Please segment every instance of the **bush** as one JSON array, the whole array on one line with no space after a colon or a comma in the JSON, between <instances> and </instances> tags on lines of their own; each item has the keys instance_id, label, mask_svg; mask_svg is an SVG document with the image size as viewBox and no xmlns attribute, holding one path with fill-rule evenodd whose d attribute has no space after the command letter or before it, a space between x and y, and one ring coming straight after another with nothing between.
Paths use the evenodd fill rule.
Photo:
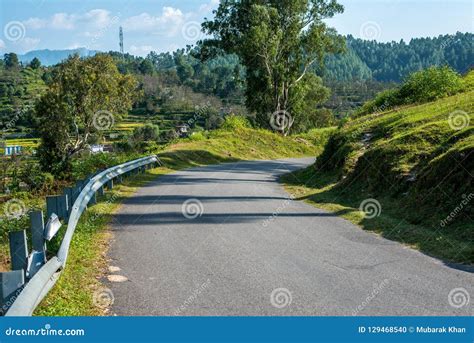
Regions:
<instances>
[{"instance_id":1,"label":"bush","mask_svg":"<svg viewBox=\"0 0 474 343\"><path fill-rule=\"evenodd\" d=\"M54 188L54 176L49 173L42 172L40 165L36 163L32 163L27 165L26 165L20 175L20 180L25 183L29 191L32 192L37 191L46 192Z\"/></svg>"},{"instance_id":2,"label":"bush","mask_svg":"<svg viewBox=\"0 0 474 343\"><path fill-rule=\"evenodd\" d=\"M250 123L246 117L232 114L228 116L227 116L222 126L222 129L228 131L238 130L240 129L249 128L251 127Z\"/></svg>"},{"instance_id":3,"label":"bush","mask_svg":"<svg viewBox=\"0 0 474 343\"><path fill-rule=\"evenodd\" d=\"M82 156L82 157L74 161L72 167L72 175L74 180L83 179L95 174L100 171L140 157L142 157L138 154L133 154L119 155L104 153Z\"/></svg>"},{"instance_id":4,"label":"bush","mask_svg":"<svg viewBox=\"0 0 474 343\"><path fill-rule=\"evenodd\" d=\"M462 90L463 86L463 81L459 74L457 73L449 67L445 66L446 67L431 67L421 71L411 74L407 79L400 89L399 95L403 102L407 104L428 102L455 94Z\"/></svg>"},{"instance_id":5,"label":"bush","mask_svg":"<svg viewBox=\"0 0 474 343\"><path fill-rule=\"evenodd\" d=\"M132 136L132 140L136 142L143 141L157 141L159 138L159 127L156 125L151 124L147 124L145 125L137 128L133 131Z\"/></svg>"},{"instance_id":6,"label":"bush","mask_svg":"<svg viewBox=\"0 0 474 343\"><path fill-rule=\"evenodd\" d=\"M194 132L189 138L190 140L195 141L202 141L206 139L206 137L202 131L198 131L200 132Z\"/></svg>"},{"instance_id":7,"label":"bush","mask_svg":"<svg viewBox=\"0 0 474 343\"><path fill-rule=\"evenodd\" d=\"M383 112L394 107L401 105L404 102L400 99L399 89L389 89L377 94L374 100L369 101L365 103L362 107L360 111L361 114L365 114L377 112Z\"/></svg>"},{"instance_id":8,"label":"bush","mask_svg":"<svg viewBox=\"0 0 474 343\"><path fill-rule=\"evenodd\" d=\"M469 79L462 79L459 74L446 65L445 67L431 67L411 74L400 87L384 91L378 94L375 99L365 103L354 115L357 116L377 112L383 112L391 109L397 106L418 103L423 103L433 101L437 99L453 95L469 87Z\"/></svg>"}]
</instances>

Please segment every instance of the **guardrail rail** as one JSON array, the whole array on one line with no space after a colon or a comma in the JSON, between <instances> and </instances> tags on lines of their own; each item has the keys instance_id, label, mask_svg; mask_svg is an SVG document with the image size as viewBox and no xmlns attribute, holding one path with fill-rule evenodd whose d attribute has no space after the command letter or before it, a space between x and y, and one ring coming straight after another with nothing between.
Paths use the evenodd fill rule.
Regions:
<instances>
[{"instance_id":1,"label":"guardrail rail","mask_svg":"<svg viewBox=\"0 0 474 343\"><path fill-rule=\"evenodd\" d=\"M43 211L30 211L30 222L32 251L28 253L27 235L26 230L10 232L9 236L11 263L11 271L0 273L0 314L7 316L31 316L38 305L58 280L66 265L70 246L76 227L82 214L88 206L97 202L97 195L104 195L104 188L113 189L114 181L118 183L122 182L122 177L140 173L151 167L161 165L157 156L153 155L116 166L100 172L88 179L78 181L75 187L66 188L62 195L46 197L46 214L47 222L45 226ZM58 232L63 223L67 223L67 228L63 237L57 254L47 261L46 242L51 240Z\"/></svg>"}]
</instances>

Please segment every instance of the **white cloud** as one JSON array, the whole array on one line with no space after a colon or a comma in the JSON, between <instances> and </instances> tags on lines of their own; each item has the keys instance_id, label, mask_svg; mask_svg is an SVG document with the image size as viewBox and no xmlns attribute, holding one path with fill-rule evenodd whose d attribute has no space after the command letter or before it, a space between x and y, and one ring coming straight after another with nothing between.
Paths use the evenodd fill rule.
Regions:
<instances>
[{"instance_id":1,"label":"white cloud","mask_svg":"<svg viewBox=\"0 0 474 343\"><path fill-rule=\"evenodd\" d=\"M179 27L184 23L185 16L181 10L173 7L163 7L162 12L160 16L154 16L145 12L138 15L127 18L123 23L124 29L130 31L140 31L156 33L165 33L168 35L173 35L179 31Z\"/></svg>"},{"instance_id":2,"label":"white cloud","mask_svg":"<svg viewBox=\"0 0 474 343\"><path fill-rule=\"evenodd\" d=\"M209 3L203 4L199 7L199 12L204 13L208 13L217 8L218 4L219 4L219 0L211 0Z\"/></svg>"},{"instance_id":3,"label":"white cloud","mask_svg":"<svg viewBox=\"0 0 474 343\"><path fill-rule=\"evenodd\" d=\"M89 27L98 28L108 26L112 19L109 11L102 9L94 9L82 14L70 14L62 12L53 14L50 18L38 18L36 17L30 18L22 22L26 27L33 30L47 28L61 30L71 30L76 28L79 24L81 28Z\"/></svg>"},{"instance_id":4,"label":"white cloud","mask_svg":"<svg viewBox=\"0 0 474 343\"><path fill-rule=\"evenodd\" d=\"M54 29L62 29L69 30L74 28L75 21L75 17L74 15L70 15L66 13L57 13L52 16L52 17L49 23L49 26Z\"/></svg>"},{"instance_id":5,"label":"white cloud","mask_svg":"<svg viewBox=\"0 0 474 343\"><path fill-rule=\"evenodd\" d=\"M43 19L37 18L29 18L28 20L24 21L23 22L26 28L36 30L36 29L40 29L46 27L48 23L48 21Z\"/></svg>"},{"instance_id":6,"label":"white cloud","mask_svg":"<svg viewBox=\"0 0 474 343\"><path fill-rule=\"evenodd\" d=\"M0 49L4 49L6 46L5 47L5 43L1 38L0 41Z\"/></svg>"},{"instance_id":7,"label":"white cloud","mask_svg":"<svg viewBox=\"0 0 474 343\"><path fill-rule=\"evenodd\" d=\"M104 27L110 24L110 23L112 19L110 16L110 12L106 10L102 9L95 9L88 12L83 16L79 18L79 20L88 23L92 24L95 26L100 27Z\"/></svg>"}]
</instances>

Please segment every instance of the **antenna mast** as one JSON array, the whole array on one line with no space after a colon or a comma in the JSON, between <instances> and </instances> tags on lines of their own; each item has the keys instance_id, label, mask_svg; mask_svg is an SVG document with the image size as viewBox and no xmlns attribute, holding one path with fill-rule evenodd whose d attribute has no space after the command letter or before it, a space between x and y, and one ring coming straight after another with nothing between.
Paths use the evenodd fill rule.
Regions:
<instances>
[{"instance_id":1,"label":"antenna mast","mask_svg":"<svg viewBox=\"0 0 474 343\"><path fill-rule=\"evenodd\" d=\"M122 56L124 55L123 38L123 30L121 26L120 25L119 34L119 40L120 52L122 55Z\"/></svg>"}]
</instances>

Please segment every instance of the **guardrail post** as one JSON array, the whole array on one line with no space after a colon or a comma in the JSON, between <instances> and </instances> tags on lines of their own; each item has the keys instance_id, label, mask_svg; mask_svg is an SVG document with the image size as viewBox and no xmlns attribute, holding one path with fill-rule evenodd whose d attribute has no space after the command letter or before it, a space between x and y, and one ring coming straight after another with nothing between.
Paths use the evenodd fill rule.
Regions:
<instances>
[{"instance_id":1,"label":"guardrail post","mask_svg":"<svg viewBox=\"0 0 474 343\"><path fill-rule=\"evenodd\" d=\"M17 270L6 272L0 273L0 305L3 305L0 309L0 315L5 313L11 305L17 296L17 291L24 285L25 281L25 276L23 271Z\"/></svg>"},{"instance_id":2,"label":"guardrail post","mask_svg":"<svg viewBox=\"0 0 474 343\"><path fill-rule=\"evenodd\" d=\"M72 207L74 203L79 195L81 191L80 187L76 187L68 187L64 189L64 193L67 197L68 209L68 218L71 212L72 208Z\"/></svg>"},{"instance_id":3,"label":"guardrail post","mask_svg":"<svg viewBox=\"0 0 474 343\"><path fill-rule=\"evenodd\" d=\"M112 190L114 186L114 182L115 181L111 180L107 182L107 188L108 190Z\"/></svg>"},{"instance_id":4,"label":"guardrail post","mask_svg":"<svg viewBox=\"0 0 474 343\"><path fill-rule=\"evenodd\" d=\"M9 242L11 262L11 270L19 270L23 272L21 273L26 273L28 254L28 249L27 245L26 230L18 231L9 232Z\"/></svg>"},{"instance_id":5,"label":"guardrail post","mask_svg":"<svg viewBox=\"0 0 474 343\"><path fill-rule=\"evenodd\" d=\"M97 194L98 193L94 192L91 197L89 201L88 205L93 205L97 203Z\"/></svg>"},{"instance_id":6,"label":"guardrail post","mask_svg":"<svg viewBox=\"0 0 474 343\"><path fill-rule=\"evenodd\" d=\"M76 183L76 187L78 187L81 192L82 190L82 189L85 184L85 180L77 180Z\"/></svg>"},{"instance_id":7,"label":"guardrail post","mask_svg":"<svg viewBox=\"0 0 474 343\"><path fill-rule=\"evenodd\" d=\"M99 188L97 192L98 196L102 197L103 195L104 197L104 188L103 186Z\"/></svg>"},{"instance_id":8,"label":"guardrail post","mask_svg":"<svg viewBox=\"0 0 474 343\"><path fill-rule=\"evenodd\" d=\"M30 213L30 221L32 236L32 249L37 251L44 252L45 250L44 227L43 211L34 211Z\"/></svg>"},{"instance_id":9,"label":"guardrail post","mask_svg":"<svg viewBox=\"0 0 474 343\"><path fill-rule=\"evenodd\" d=\"M61 195L57 196L50 196L46 197L47 212L47 216L48 218L54 213L60 218L66 221L68 219L68 215L69 209L68 204L67 195Z\"/></svg>"},{"instance_id":10,"label":"guardrail post","mask_svg":"<svg viewBox=\"0 0 474 343\"><path fill-rule=\"evenodd\" d=\"M123 182L123 177L124 176L120 175L118 177L117 175L116 182L117 183L119 184Z\"/></svg>"}]
</instances>

